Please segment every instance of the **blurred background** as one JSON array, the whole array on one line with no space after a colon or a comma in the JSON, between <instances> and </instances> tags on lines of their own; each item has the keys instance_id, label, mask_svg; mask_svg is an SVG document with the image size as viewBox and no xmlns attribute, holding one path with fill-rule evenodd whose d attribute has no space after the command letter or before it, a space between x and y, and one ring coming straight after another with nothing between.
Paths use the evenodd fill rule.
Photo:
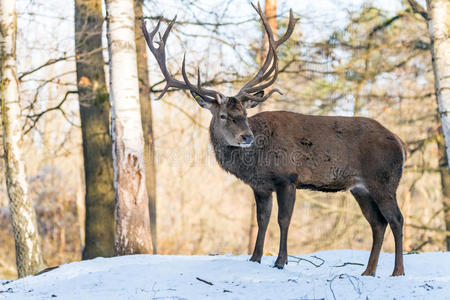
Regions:
<instances>
[{"instance_id":1,"label":"blurred background","mask_svg":"<svg viewBox=\"0 0 450 300\"><path fill-rule=\"evenodd\" d=\"M414 14L407 1L325 0L307 1L265 0L277 9L275 17L279 33L284 32L290 7L300 20L291 39L280 48L280 75L275 86L283 91L285 95L275 95L259 108L251 109L250 114L266 110L287 110L306 114L360 116L373 117L401 137L408 145L409 153L398 194L399 205L405 217L404 238L405 251L446 251L448 246L443 193L448 175L447 164L434 91L434 81L427 24L420 15ZM90 59L77 57L78 35L93 28L76 22L76 4L81 1L36 0L17 0L18 25L17 58L25 148L25 160L32 199L37 216L45 266L52 266L81 259L85 242L85 177L78 86L94 84L77 75L76 59ZM216 162L209 140L210 113L200 107L185 92L169 92L160 101L152 101L153 135L156 176L156 221L152 224L157 236L157 254L245 254L251 252L256 228L253 193L249 187L221 169ZM229 95L233 94L258 70L264 43L261 24L249 1L236 0L204 1L178 0L144 0L142 12L149 28L153 28L160 16L171 20L177 14L177 21L166 46L168 66L174 76L179 76L184 52L191 73L199 66L206 85ZM297 200L289 233L288 246L290 254L308 253L320 250L348 248L370 250L372 238L370 228L350 193L327 193L297 191ZM4 174L2 170L0 201L0 278L16 278L14 242L10 220ZM148 100L156 98L164 85L159 69L152 55L143 51L137 55L147 61L149 79L144 89ZM265 245L265 254L277 254L279 237L275 203ZM100 20L96 35L102 34L102 43L97 52L103 54L103 62L97 66L103 68L108 83L107 61L108 55L104 21ZM393 237L388 228L382 251L393 252Z\"/></svg>"}]
</instances>

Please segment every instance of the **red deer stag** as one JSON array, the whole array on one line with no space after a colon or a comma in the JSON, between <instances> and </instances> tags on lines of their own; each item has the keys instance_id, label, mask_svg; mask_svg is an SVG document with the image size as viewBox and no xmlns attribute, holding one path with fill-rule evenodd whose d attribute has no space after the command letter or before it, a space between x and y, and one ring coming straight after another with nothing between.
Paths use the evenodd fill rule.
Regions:
<instances>
[{"instance_id":1,"label":"red deer stag","mask_svg":"<svg viewBox=\"0 0 450 300\"><path fill-rule=\"evenodd\" d=\"M274 266L281 269L287 262L287 235L296 196L296 189L309 189L327 192L350 190L360 206L363 214L371 226L373 237L373 243L367 267L362 275L375 275L378 260L387 224L391 227L395 241L395 264L393 275L404 275L404 269L402 255L402 236L403 218L396 201L396 192L402 173L405 156L405 146L399 138L376 121L365 117L314 116L282 111L263 112L247 118L246 109L252 108L266 100L275 92L280 90L274 89L264 95L264 90L274 83L278 74L277 48L290 37L297 21L291 11L286 32L279 40L275 40L267 20L258 4L258 8L254 7L261 19L269 41L269 49L262 67L250 81L244 85L237 95L229 97L219 92L201 87L199 71L197 84L192 84L188 78L185 68L185 57L182 63L182 81L173 78L166 67L165 56L165 47L168 36L175 22L176 17L171 21L156 47L153 40L160 27L160 20L154 30L148 33L144 22L142 28L147 44L157 61L166 81L166 85L158 99L162 97L169 88L189 90L198 105L211 111L210 136L217 160L221 167L252 187L257 205L258 234L251 261L260 262L262 255L265 236L272 208L272 191L276 192L279 209L278 220L281 234L279 252Z\"/></svg>"}]
</instances>

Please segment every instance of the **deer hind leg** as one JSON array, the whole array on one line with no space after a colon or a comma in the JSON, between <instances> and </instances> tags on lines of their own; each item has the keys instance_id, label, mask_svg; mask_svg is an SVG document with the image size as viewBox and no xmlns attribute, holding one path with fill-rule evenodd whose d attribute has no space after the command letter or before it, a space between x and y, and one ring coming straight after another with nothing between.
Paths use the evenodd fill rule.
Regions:
<instances>
[{"instance_id":1,"label":"deer hind leg","mask_svg":"<svg viewBox=\"0 0 450 300\"><path fill-rule=\"evenodd\" d=\"M394 270L391 276L397 276L404 275L403 254L403 217L401 212L398 206L396 198L395 193L383 192L385 193L377 193L379 194L372 193L380 211L389 224L390 227L393 233L395 245L395 263Z\"/></svg>"},{"instance_id":2,"label":"deer hind leg","mask_svg":"<svg viewBox=\"0 0 450 300\"><path fill-rule=\"evenodd\" d=\"M254 194L257 208L257 216L258 230L257 237L253 254L250 259L250 261L256 262L260 263L263 252L264 242L267 228L270 218L272 207L272 192L258 192L254 190Z\"/></svg>"},{"instance_id":3,"label":"deer hind leg","mask_svg":"<svg viewBox=\"0 0 450 300\"><path fill-rule=\"evenodd\" d=\"M380 252L382 245L387 224L386 220L380 211L377 205L370 195L368 191L363 187L356 187L351 189L351 193L357 201L361 209L364 216L369 223L371 227L372 231L372 236L373 240L372 247L366 270L360 275L365 276L375 276Z\"/></svg>"},{"instance_id":4,"label":"deer hind leg","mask_svg":"<svg viewBox=\"0 0 450 300\"><path fill-rule=\"evenodd\" d=\"M282 269L287 262L287 242L288 230L290 223L294 205L295 201L295 197L296 189L294 184L284 184L286 185L277 186L276 190L278 206L279 207L278 216L278 222L280 229L280 240L279 253L276 261L274 267Z\"/></svg>"}]
</instances>

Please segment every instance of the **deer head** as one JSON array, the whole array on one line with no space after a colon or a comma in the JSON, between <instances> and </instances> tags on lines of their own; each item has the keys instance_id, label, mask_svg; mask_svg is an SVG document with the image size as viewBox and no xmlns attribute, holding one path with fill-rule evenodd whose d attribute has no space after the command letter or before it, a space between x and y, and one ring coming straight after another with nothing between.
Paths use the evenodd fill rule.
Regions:
<instances>
[{"instance_id":1,"label":"deer head","mask_svg":"<svg viewBox=\"0 0 450 300\"><path fill-rule=\"evenodd\" d=\"M295 24L298 20L294 18L291 9L287 29L284 35L280 39L275 40L270 26L258 2L258 8L251 4L260 17L267 35L269 44L268 52L260 69L254 77L242 87L238 93L234 96L226 96L219 92L201 87L200 70L198 69L197 85L191 83L186 73L185 60L185 55L182 64L182 73L183 81L178 80L171 76L167 69L166 62L165 45L170 32L176 20L176 16L168 25L163 35L158 42L159 46L155 47L154 42L154 37L160 28L161 18L158 22L155 28L149 33L146 28L145 22L142 23L142 30L148 46L155 57L162 73L166 80L166 84L162 92L157 99L159 99L171 88L189 90L193 97L200 106L209 110L212 114L211 129L224 145L240 147L248 147L252 145L254 137L247 120L247 109L252 108L265 101L275 92L282 93L277 89L272 89L266 95L264 90L272 85L275 81L278 75L278 63L277 48L288 39L294 30Z\"/></svg>"}]
</instances>

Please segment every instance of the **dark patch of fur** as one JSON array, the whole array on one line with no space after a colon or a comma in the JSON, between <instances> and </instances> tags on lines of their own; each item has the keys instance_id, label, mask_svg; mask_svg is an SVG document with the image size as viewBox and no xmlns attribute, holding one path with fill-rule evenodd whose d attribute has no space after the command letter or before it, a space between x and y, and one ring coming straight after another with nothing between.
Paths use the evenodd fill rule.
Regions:
<instances>
[{"instance_id":1,"label":"dark patch of fur","mask_svg":"<svg viewBox=\"0 0 450 300\"><path fill-rule=\"evenodd\" d=\"M302 184L296 187L299 189L305 189L315 191L327 192L332 193L346 190L347 189L343 187L339 188L333 188L321 186L317 186L310 184Z\"/></svg>"},{"instance_id":2,"label":"dark patch of fur","mask_svg":"<svg viewBox=\"0 0 450 300\"><path fill-rule=\"evenodd\" d=\"M311 141L308 139L304 137L302 139L301 137L300 144L307 147L311 147L313 145Z\"/></svg>"}]
</instances>

